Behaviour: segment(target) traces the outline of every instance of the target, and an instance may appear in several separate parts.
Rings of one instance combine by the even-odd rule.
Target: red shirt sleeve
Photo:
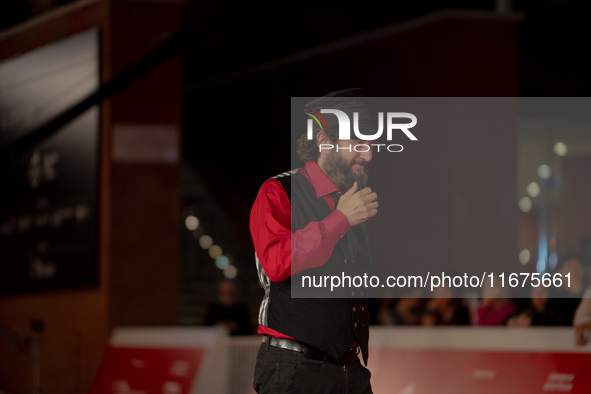
[[[259,192],[252,209],[250,220],[250,228],[256,253],[265,273],[271,281],[278,282],[284,281],[293,274],[325,264],[331,255],[335,246],[340,239],[350,228],[350,224],[344,215],[340,211],[335,210],[320,222],[311,222],[303,229],[299,230],[292,234],[291,229],[291,207],[288,195],[282,185],[275,178],[264,183]]]

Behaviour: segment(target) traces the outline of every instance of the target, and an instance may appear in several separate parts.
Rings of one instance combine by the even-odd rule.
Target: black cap
[[[364,89],[360,88],[352,88],[350,89],[335,91],[309,102],[305,107],[320,112],[321,109],[335,109],[345,112],[349,117],[351,124],[351,135],[354,136],[353,130],[354,112],[358,113],[359,119],[359,130],[364,134],[375,134],[377,130],[377,126],[367,111],[366,106],[368,98]],[[332,114],[322,114],[325,120],[329,130],[334,133],[337,133],[339,124],[336,115]],[[306,110],[308,113],[313,111]]]

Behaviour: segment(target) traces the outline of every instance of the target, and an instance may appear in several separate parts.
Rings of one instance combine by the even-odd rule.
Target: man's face
[[[333,148],[328,153],[322,169],[333,182],[338,187],[342,190],[347,190],[353,186],[354,182],[358,181],[358,189],[363,189],[366,185],[369,172],[369,164],[372,158],[372,152],[370,144],[361,145],[364,141],[354,140],[344,140],[339,142],[339,149]],[[368,146],[370,148],[367,152]]]

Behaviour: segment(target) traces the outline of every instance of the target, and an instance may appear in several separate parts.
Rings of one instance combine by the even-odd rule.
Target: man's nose
[[[360,157],[360,159],[367,161],[365,162],[370,162],[372,159],[372,147],[370,147],[370,149],[366,152],[361,152]]]

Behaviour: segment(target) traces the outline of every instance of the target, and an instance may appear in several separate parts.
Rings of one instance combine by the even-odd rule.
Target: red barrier
[[[183,328],[177,327],[155,328],[134,327],[115,330],[98,372],[90,394],[179,394],[208,392],[213,393],[223,390],[224,369],[219,363],[223,360],[216,356],[223,347],[224,339],[227,335],[225,331],[218,328]],[[216,352],[208,351],[215,347]]]
[[[591,375],[588,371],[591,364],[591,348],[575,348],[573,330],[569,328],[557,329],[510,329],[503,327],[495,328],[433,329],[419,327],[410,329],[376,329],[372,331],[369,368],[372,373],[372,386],[375,393],[410,394],[475,394],[570,393],[591,393]]]
[[[205,349],[156,349],[109,347],[105,355],[92,390],[90,394],[146,394],[151,393],[174,394],[188,393],[203,360]]]
[[[546,328],[468,327],[462,328],[418,327],[372,327],[370,333],[369,368],[372,374],[371,382],[374,392],[392,394],[470,394],[591,393],[591,378],[588,369],[591,364],[591,346],[575,347],[573,328]],[[116,330],[90,394],[248,394],[252,392],[252,376],[260,337],[227,337],[225,332],[210,328],[133,328]]]

